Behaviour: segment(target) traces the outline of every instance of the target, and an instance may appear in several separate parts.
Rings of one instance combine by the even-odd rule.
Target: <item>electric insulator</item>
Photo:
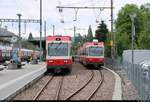
[[[99,23],[98,19],[97,21],[96,19],[96,23]]]
[[[64,20],[61,20],[61,23],[64,23]]]
[[[59,8],[59,11],[60,13],[63,12],[62,8]]]

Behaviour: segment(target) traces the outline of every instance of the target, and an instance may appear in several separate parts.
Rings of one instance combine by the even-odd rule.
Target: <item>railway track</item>
[[[104,77],[101,71],[102,70],[91,70],[91,74],[88,79],[85,83],[85,84],[78,88],[76,91],[69,95],[64,99],[63,100],[71,100],[75,98],[73,97],[77,97],[77,95],[81,93],[83,91],[88,89],[90,85],[93,90],[89,92],[90,94],[86,96],[83,96],[87,98],[83,100],[90,100],[100,87],[102,84],[104,80]],[[46,91],[46,87],[51,84],[52,80],[56,77],[55,76],[51,76],[43,86],[40,90],[35,96],[33,99],[34,100],[38,100],[41,96],[41,95],[44,91],[45,89]],[[64,76],[63,78],[61,75],[60,80],[57,86],[55,96],[53,99],[54,100],[60,100],[62,99],[59,99],[59,95],[61,91],[64,91],[62,90],[61,89],[61,88],[63,84],[63,80]],[[99,81],[98,85],[95,86],[97,87],[93,87],[91,86],[93,83],[92,80],[94,80],[94,77],[98,77],[97,78],[100,76],[100,79],[97,79]],[[98,74],[99,72],[99,76],[96,76],[96,74]]]
[[[51,76],[48,80],[43,86],[40,90],[35,96],[33,99],[34,100],[38,100],[43,92],[44,92],[45,89],[46,91],[46,87],[51,84],[52,80],[54,80],[55,76]],[[56,89],[56,93],[54,99],[52,100],[58,100],[59,99],[59,95],[63,82],[63,78],[65,77],[61,76],[60,79],[59,83]]]
[[[70,77],[68,75],[64,80],[64,76],[46,76],[45,80],[42,81],[42,84],[40,83],[41,86],[35,86],[39,88],[40,89],[31,88],[32,92],[26,92],[32,94],[27,96],[30,97],[27,99],[36,100],[90,100],[95,99],[96,96],[99,91],[98,91],[100,88],[104,80],[103,70],[88,70],[86,71],[82,71],[84,72],[79,74],[81,74],[80,77],[76,75],[75,76],[77,77],[74,77],[74,75]],[[25,98],[26,100],[26,93],[25,96],[23,95],[22,94],[23,98],[19,98],[21,99]],[[84,78],[81,78],[81,76],[84,76]],[[82,74],[85,72],[86,72],[86,74]],[[79,80],[83,80],[84,81],[79,81]],[[34,92],[35,89],[35,94]]]
[[[86,90],[87,87],[88,89],[90,85],[91,87],[92,82],[93,78],[94,80],[95,72],[92,70],[91,69],[92,73],[89,79],[90,80],[87,80],[86,84],[85,84],[78,89],[76,90],[78,91],[76,91],[64,99],[65,100],[73,100],[71,99],[75,100],[75,98],[73,97],[77,97],[77,95],[81,93],[82,96],[82,93],[81,92]],[[100,78],[99,83],[96,87],[92,87],[94,90],[93,90],[88,93],[91,93],[87,96],[85,97],[87,98],[82,100],[90,100],[97,91],[101,86],[104,80],[104,77],[101,71],[102,70],[95,70],[99,72]],[[78,99],[80,99],[79,97]]]

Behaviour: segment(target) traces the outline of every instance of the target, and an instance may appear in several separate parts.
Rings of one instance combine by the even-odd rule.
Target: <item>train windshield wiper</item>
[[[57,48],[63,43],[61,42],[55,47],[55,49],[59,49]]]

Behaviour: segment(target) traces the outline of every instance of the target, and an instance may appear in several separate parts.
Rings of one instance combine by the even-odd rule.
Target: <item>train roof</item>
[[[83,46],[87,46],[94,45],[104,46],[104,42],[86,42],[86,44],[85,42]]]
[[[92,46],[93,45],[104,46],[104,42],[87,42],[82,45],[84,46],[81,46],[78,50],[80,51],[84,49],[86,47]]]
[[[71,41],[71,37],[69,36],[48,36],[46,40],[51,41]]]

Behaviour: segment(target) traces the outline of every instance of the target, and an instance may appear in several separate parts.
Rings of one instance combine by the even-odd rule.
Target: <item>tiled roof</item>
[[[7,29],[1,28],[0,29],[0,37],[7,37],[18,36],[16,35],[15,34],[11,32],[6,30]]]
[[[40,37],[35,37],[31,40],[35,41],[39,41],[40,39]],[[41,40],[45,40],[44,36],[43,38],[42,36]]]

